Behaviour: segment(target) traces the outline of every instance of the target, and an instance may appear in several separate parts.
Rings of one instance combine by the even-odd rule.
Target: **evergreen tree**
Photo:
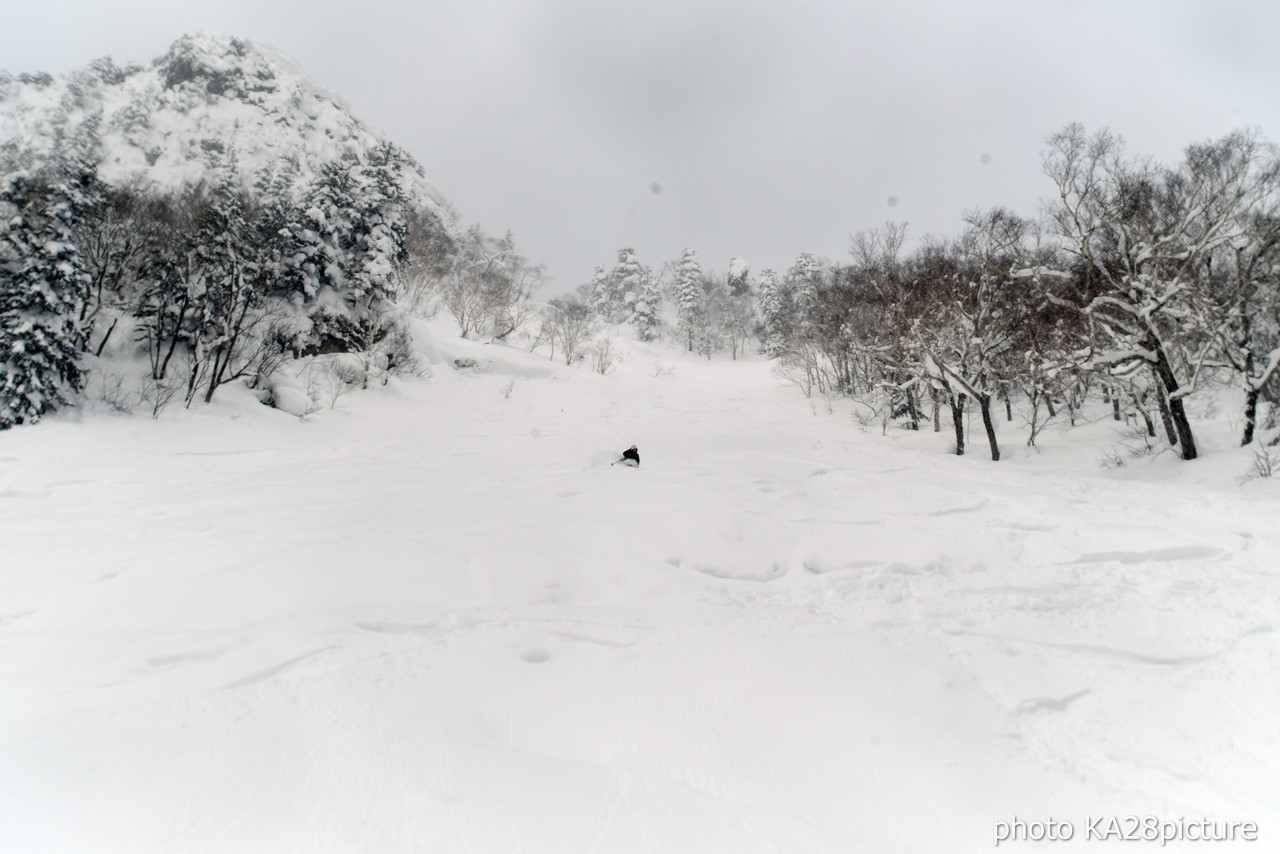
[[[603,317],[611,323],[624,323],[633,321],[637,304],[644,290],[647,271],[639,261],[633,249],[625,248],[619,250],[617,263],[607,279],[606,294]]]
[[[727,279],[727,285],[730,296],[737,298],[746,297],[750,292],[749,275],[750,267],[744,260],[735,257],[730,261]]]
[[[373,149],[352,172],[351,210],[348,216],[350,231],[344,235],[345,275],[351,299],[369,304],[394,298],[394,275],[404,260],[408,217],[401,170],[406,165],[403,153],[388,141]]]
[[[341,246],[343,236],[351,231],[350,213],[354,207],[350,169],[345,163],[331,162],[322,166],[315,181],[307,190],[299,209],[281,231],[282,248],[290,260],[284,272],[292,290],[308,301],[315,300],[326,287],[339,293],[345,288],[344,262]]]
[[[673,286],[673,297],[677,307],[678,329],[686,336],[688,349],[692,353],[696,342],[705,335],[706,317],[706,295],[703,288],[702,271],[694,250],[686,248],[681,259],[677,264]]]
[[[640,340],[647,342],[657,340],[661,332],[661,292],[649,271],[645,269],[639,298],[636,302],[633,314],[633,322],[636,327]]]
[[[610,276],[603,265],[595,267],[593,278],[589,286],[587,303],[592,314],[598,317],[604,317],[608,314],[611,292],[611,285]]]
[[[726,335],[732,300],[726,281],[717,276],[703,275],[702,280],[702,297],[700,314],[695,335],[694,345],[697,352],[710,358],[713,353],[721,349]]]
[[[788,272],[786,280],[786,287],[791,296],[791,306],[794,316],[792,322],[797,333],[803,338],[811,332],[814,324],[814,314],[818,304],[818,292],[824,281],[825,273],[823,266],[814,256],[808,253],[802,253],[797,258]]]
[[[75,178],[61,175],[51,181],[35,180],[23,174],[12,174],[0,186],[0,318],[0,360],[4,360],[0,383],[0,429],[38,421],[42,416],[68,403],[67,396],[81,390],[83,378],[77,361],[81,337],[77,319],[89,281],[71,237],[76,206],[85,201]]]
[[[766,353],[771,356],[777,356],[782,352],[789,335],[789,315],[787,302],[777,280],[776,273],[771,269],[766,269],[761,272],[759,283],[759,298],[762,323],[762,339]]]

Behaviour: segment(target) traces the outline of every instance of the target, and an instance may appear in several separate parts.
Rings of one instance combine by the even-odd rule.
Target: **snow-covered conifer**
[[[608,294],[604,318],[613,323],[626,323],[635,320],[636,306],[645,288],[645,282],[648,277],[647,271],[638,259],[632,248],[619,249],[618,260],[609,276],[607,290]]]
[[[69,402],[67,397],[82,388],[82,374],[77,361],[81,342],[77,320],[88,282],[72,238],[72,222],[77,204],[82,201],[74,176],[58,176],[51,181],[22,174],[11,174],[0,185],[0,357],[0,429],[37,421],[44,415]]]
[[[686,338],[688,350],[692,352],[698,339],[705,334],[706,316],[705,306],[706,296],[704,291],[702,270],[694,249],[686,248],[676,268],[672,294],[677,310],[678,328]]]
[[[793,321],[797,333],[803,336],[807,335],[813,324],[813,315],[818,303],[818,292],[823,283],[825,276],[824,268],[814,255],[802,252],[797,258],[788,272],[785,284],[791,295],[791,308],[794,314]]]
[[[759,299],[763,332],[762,336],[765,352],[772,356],[778,356],[784,348],[789,331],[789,315],[787,302],[778,282],[776,274],[772,269],[766,269],[761,272],[759,282]]]
[[[645,269],[639,297],[635,305],[632,320],[641,341],[654,341],[661,335],[661,311],[662,299],[661,292],[651,273]]]
[[[727,285],[730,296],[736,298],[746,296],[750,291],[749,275],[750,267],[743,259],[735,257],[730,261],[727,279]]]
[[[611,295],[610,274],[603,265],[596,267],[589,288],[587,299],[587,304],[592,314],[598,317],[603,317],[607,316]]]

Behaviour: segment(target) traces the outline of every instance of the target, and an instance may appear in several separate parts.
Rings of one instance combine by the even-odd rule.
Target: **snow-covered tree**
[[[591,313],[600,318],[607,318],[611,312],[613,299],[611,277],[608,270],[602,265],[598,265],[595,269],[592,280],[589,286],[586,303]]]
[[[935,297],[914,328],[927,378],[946,392],[953,407],[953,422],[960,425],[964,397],[978,404],[993,461],[1001,459],[992,413],[992,403],[1019,375],[1024,368],[1030,322],[1040,300],[1034,290],[1008,272],[1025,266],[1023,240],[1028,226],[1025,221],[1001,207],[965,216],[969,227],[961,239],[948,248],[951,256],[941,268],[942,275],[929,282]],[[957,454],[964,454],[963,436],[957,429]]]
[[[647,270],[630,247],[619,250],[617,261],[608,278],[607,291],[609,295],[604,316],[610,323],[626,323],[635,321],[637,304],[645,291],[649,275]]]
[[[188,368],[186,401],[189,405],[200,392],[208,403],[222,384],[243,376],[251,370],[263,344],[262,336],[253,334],[254,328],[264,321],[259,311],[263,299],[261,272],[262,245],[257,239],[254,220],[257,212],[251,209],[232,166],[228,167],[208,196],[197,224],[196,243],[193,254],[202,286],[194,302],[191,327],[185,354]]]
[[[634,306],[632,322],[637,329],[637,333],[641,341],[654,341],[660,337],[662,323],[661,319],[662,295],[657,283],[649,271],[645,269],[639,296]]]
[[[686,248],[676,266],[672,288],[672,297],[677,309],[677,328],[686,339],[687,347],[691,353],[697,343],[706,337],[707,316],[706,311],[706,296],[703,285],[703,273],[695,251],[690,248]]]
[[[652,340],[657,337],[660,327],[661,297],[649,269],[639,261],[634,249],[628,247],[618,250],[616,264],[610,270],[602,266],[596,268],[592,281],[588,287],[585,302],[594,315],[608,324],[633,324],[641,340]]]
[[[593,313],[589,305],[577,298],[571,296],[554,298],[549,302],[546,320],[548,327],[547,335],[552,345],[552,358],[554,358],[556,341],[560,344],[562,357],[567,365],[571,365],[580,354],[583,346],[594,332]]]
[[[68,403],[68,398],[82,387],[82,374],[78,362],[82,335],[77,323],[83,298],[90,284],[73,241],[72,228],[77,207],[84,203],[77,176],[64,175],[42,178],[20,173],[7,176],[0,184],[0,359],[4,365],[0,378],[0,429],[38,421],[42,416]]]
[[[704,274],[702,278],[701,324],[695,335],[695,351],[710,358],[712,354],[723,349],[730,326],[729,319],[731,315],[733,301],[724,277],[713,274],[709,275]],[[736,344],[734,350],[736,358]]]
[[[778,281],[776,273],[771,269],[765,269],[761,271],[758,287],[760,311],[762,327],[762,340],[766,354],[772,356],[780,355],[790,334],[790,312],[787,298]]]
[[[1196,271],[1196,291],[1186,323],[1197,328],[1203,348],[1220,358],[1203,360],[1206,367],[1226,366],[1244,392],[1242,446],[1252,443],[1258,426],[1260,402],[1270,404],[1272,414],[1280,400],[1280,153],[1248,133],[1234,133],[1216,142],[1193,147],[1188,156],[1204,172],[1218,173],[1217,183],[1225,185],[1235,209],[1235,239],[1220,242],[1209,254],[1206,263]]]
[[[750,268],[747,262],[740,258],[735,257],[730,261],[726,283],[730,296],[738,298],[747,296],[751,291],[749,278]]]
[[[451,268],[444,277],[441,287],[443,302],[458,323],[464,338],[474,334],[486,335],[495,340],[504,339],[522,325],[531,312],[530,298],[542,280],[542,268],[531,264],[516,249],[514,238],[510,232],[496,240],[486,235],[479,226],[472,226],[458,243]]]
[[[404,153],[390,142],[383,142],[374,147],[350,171],[352,182],[350,199],[352,205],[342,246],[345,256],[345,274],[351,300],[366,305],[394,298],[394,277],[405,257],[404,242],[408,227],[407,203],[401,171],[408,167]]]
[[[812,254],[802,253],[797,258],[788,272],[785,281],[785,286],[791,297],[792,322],[797,333],[803,337],[808,334],[812,328],[814,320],[813,316],[818,302],[818,292],[826,280],[826,272],[821,262]]]
[[[1057,305],[1077,312],[1088,321],[1092,332],[1084,365],[1121,373],[1142,367],[1154,373],[1162,409],[1168,412],[1182,457],[1190,461],[1199,455],[1184,401],[1196,388],[1202,367],[1216,358],[1221,333],[1211,311],[1207,323],[1194,321],[1204,296],[1204,272],[1215,252],[1247,239],[1242,215],[1259,193],[1251,161],[1232,141],[1189,148],[1184,163],[1175,168],[1159,167],[1147,161],[1126,159],[1121,140],[1104,130],[1089,137],[1078,123],[1052,136],[1044,167],[1058,189],[1058,202],[1051,211],[1052,222],[1067,249],[1084,270],[1084,287],[1064,296],[1045,291]]]

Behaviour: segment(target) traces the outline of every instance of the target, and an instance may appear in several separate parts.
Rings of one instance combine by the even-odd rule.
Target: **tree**
[[[591,307],[579,299],[571,296],[553,298],[549,303],[549,314],[547,321],[550,325],[550,334],[553,354],[556,339],[560,341],[565,365],[571,365],[580,352],[582,345],[590,338],[594,330],[593,315]]]
[[[730,262],[726,282],[729,293],[732,297],[739,298],[746,297],[751,291],[749,277],[750,267],[743,259],[734,257]]]
[[[677,308],[677,325],[680,332],[686,337],[687,347],[690,352],[694,351],[695,339],[705,339],[707,322],[706,309],[706,296],[704,291],[702,271],[694,250],[686,248],[676,268],[674,281],[672,287],[672,296]]]
[[[636,328],[640,340],[648,342],[657,340],[661,334],[662,322],[661,318],[662,296],[657,282],[648,270],[644,270],[639,297],[634,306],[632,321]]]
[[[1215,253],[1244,238],[1241,213],[1249,208],[1258,191],[1248,156],[1230,138],[1220,143],[1189,147],[1185,161],[1177,169],[1124,159],[1122,142],[1105,129],[1089,137],[1077,123],[1052,136],[1044,164],[1059,193],[1050,217],[1068,252],[1078,260],[1081,280],[1075,292],[1065,297],[1049,294],[1058,304],[1079,312],[1089,323],[1091,335],[1086,364],[1123,373],[1144,365],[1157,377],[1161,408],[1167,409],[1183,459],[1190,460],[1199,455],[1183,400],[1195,390],[1201,367],[1212,359],[1216,334],[1201,323],[1187,323],[1203,295],[1201,273]]]
[[[701,321],[695,335],[695,350],[709,359],[712,354],[719,351],[723,346],[730,327],[728,319],[731,313],[731,298],[725,277],[715,274],[704,274],[702,278]]]
[[[1276,404],[1274,380],[1280,372],[1280,159],[1274,146],[1261,144],[1252,134],[1234,133],[1217,142],[1191,148],[1189,158],[1200,164],[1199,170],[1228,174],[1229,179],[1218,178],[1217,183],[1237,187],[1235,223],[1238,238],[1221,242],[1205,256],[1203,265],[1196,270],[1196,287],[1186,320],[1198,329],[1201,346],[1196,363],[1203,368],[1226,367],[1245,391],[1241,445],[1249,445],[1255,436],[1260,401]]]
[[[660,299],[653,299],[655,294],[651,273],[638,259],[633,248],[627,247],[618,250],[616,263],[610,271],[598,266],[588,292],[587,302],[593,314],[608,323],[633,323],[642,335],[656,333]]]
[[[640,262],[632,248],[619,249],[617,263],[598,286],[604,297],[598,299],[600,306],[597,310],[597,315],[612,323],[632,323],[644,340],[652,340],[657,334],[660,324],[661,297],[650,271]]]
[[[747,345],[759,325],[759,316],[756,310],[756,302],[749,290],[735,296],[731,282],[726,297],[717,308],[717,321],[720,339],[727,344],[733,359],[746,352]]]
[[[81,302],[79,321],[83,350],[101,356],[120,321],[136,303],[138,283],[143,274],[147,250],[157,239],[155,218],[148,215],[148,201],[135,189],[104,187],[94,178],[89,196],[90,203],[74,218],[72,233],[88,281]],[[99,333],[99,324],[111,320],[105,331]]]
[[[188,406],[203,387],[205,403],[210,402],[219,386],[248,373],[268,342],[252,331],[265,320],[259,311],[263,297],[261,286],[261,242],[256,239],[253,220],[255,216],[232,168],[228,168],[204,205],[197,227],[196,245],[193,254],[200,269],[202,288],[194,304],[193,322],[186,352],[188,365],[187,400]]]
[[[68,397],[82,389],[83,377],[78,361],[81,350],[80,309],[91,280],[85,272],[71,234],[76,210],[83,202],[83,175],[34,176],[15,172],[0,182],[0,314],[0,356],[4,367],[0,380],[0,429],[32,423],[69,402]]]
[[[965,215],[969,228],[951,250],[956,254],[955,274],[937,280],[939,298],[920,329],[925,333],[920,343],[930,374],[952,398],[966,396],[978,403],[993,462],[1001,458],[991,410],[992,401],[1019,373],[1017,355],[1024,351],[1021,340],[1038,296],[1024,281],[1008,276],[1009,271],[1023,268],[1022,255],[1026,222],[1001,207]],[[963,439],[957,431],[957,454],[963,454]],[[958,419],[962,403],[953,412]]]
[[[605,318],[609,315],[612,298],[610,274],[602,264],[595,268],[592,280],[587,290],[586,303],[593,314],[598,317]]]
[[[457,322],[463,337],[478,334],[489,335],[493,341],[504,339],[522,325],[531,313],[530,298],[542,281],[542,267],[532,265],[516,250],[513,236],[508,232],[503,238],[495,240],[484,233],[479,226],[472,226],[458,244],[450,270],[445,274],[441,287],[441,295],[445,305]]]
[[[812,254],[802,253],[796,259],[786,276],[785,286],[791,295],[792,323],[798,335],[803,339],[810,333],[818,300],[818,293],[826,279],[826,273],[821,262]]]
[[[771,269],[766,269],[761,272],[759,283],[759,302],[762,328],[761,337],[765,352],[771,356],[777,356],[781,354],[790,335],[790,308],[786,293],[781,288],[775,272]]]
[[[154,200],[147,206],[144,215],[155,224],[153,239],[146,244],[140,283],[141,292],[133,312],[138,320],[135,332],[137,340],[146,346],[153,382],[162,383],[169,378],[169,367],[175,354],[190,341],[192,317],[197,310],[196,305],[204,291],[204,269],[197,256],[199,222],[206,202],[202,188],[193,188],[178,196]]]

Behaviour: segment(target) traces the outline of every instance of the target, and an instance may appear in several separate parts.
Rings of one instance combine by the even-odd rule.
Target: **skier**
[[[622,458],[614,464],[620,463],[637,468],[640,464],[640,460],[637,447],[634,445],[622,453]]]

